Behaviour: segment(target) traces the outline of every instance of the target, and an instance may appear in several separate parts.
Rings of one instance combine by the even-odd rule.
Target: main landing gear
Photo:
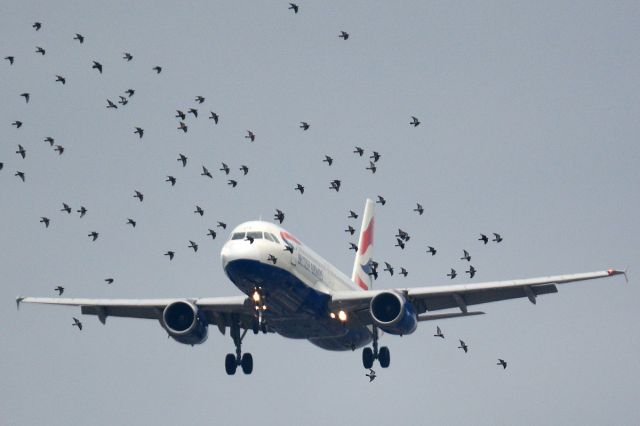
[[[388,368],[390,364],[390,353],[389,348],[385,346],[378,348],[378,331],[376,326],[373,326],[373,348],[369,347],[364,348],[362,354],[362,359],[363,365],[365,369],[371,369],[375,360],[378,360],[382,368]]]
[[[225,358],[225,370],[228,375],[234,375],[239,365],[242,369],[243,373],[248,375],[252,373],[253,369],[253,356],[249,353],[242,354],[241,345],[242,341],[247,333],[247,328],[240,334],[240,327],[239,322],[235,322],[231,327],[230,333],[235,345],[236,349],[235,355],[231,353],[227,354]]]

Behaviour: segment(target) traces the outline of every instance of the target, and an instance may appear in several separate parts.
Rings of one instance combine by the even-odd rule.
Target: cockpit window
[[[243,232],[237,232],[233,234],[231,239],[234,240],[244,239],[245,235],[245,233]]]
[[[263,237],[262,232],[256,231],[252,232],[247,232],[247,238],[260,239],[264,238]]]
[[[269,233],[265,232],[264,233],[264,238],[268,240],[273,242],[272,236]]]
[[[275,235],[269,233],[269,234],[273,240],[275,242],[279,244],[279,241]]]

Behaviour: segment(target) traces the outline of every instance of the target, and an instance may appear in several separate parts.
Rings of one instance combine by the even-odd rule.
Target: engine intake
[[[172,338],[181,343],[193,345],[202,343],[207,339],[208,325],[197,306],[187,301],[176,301],[166,306],[163,312],[161,323]]]
[[[375,324],[387,333],[398,335],[404,335],[413,333],[417,327],[417,316],[411,303],[402,294],[391,291],[386,291],[379,294],[372,298],[370,305],[370,312]]]

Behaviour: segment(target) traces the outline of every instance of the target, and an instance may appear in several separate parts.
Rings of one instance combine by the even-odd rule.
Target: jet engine
[[[170,336],[180,343],[193,345],[202,343],[207,339],[208,325],[201,312],[193,303],[186,301],[176,301],[166,306],[163,312],[161,322],[162,326],[166,329]]]
[[[417,317],[414,309],[411,303],[400,293],[392,291],[385,291],[373,297],[370,303],[370,312],[375,324],[387,333],[398,335],[404,335],[413,333],[417,326]]]

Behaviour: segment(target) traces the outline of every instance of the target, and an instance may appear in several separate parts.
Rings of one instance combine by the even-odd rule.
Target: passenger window
[[[247,232],[247,237],[253,238],[254,240],[257,239],[263,239],[262,232]]]
[[[245,235],[245,233],[243,232],[238,232],[233,234],[231,239],[234,240],[244,239]]]

